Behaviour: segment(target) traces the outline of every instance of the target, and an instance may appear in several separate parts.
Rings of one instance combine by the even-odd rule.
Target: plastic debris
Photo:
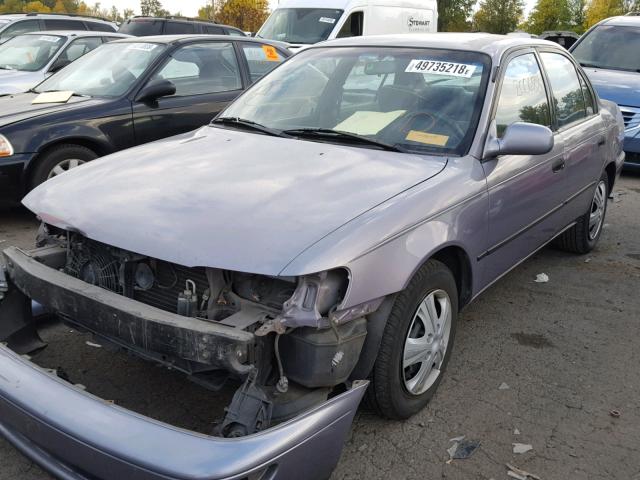
[[[518,428],[514,428],[513,434],[516,435],[520,435],[520,432]]]
[[[501,390],[506,390],[510,389],[509,385],[507,383],[503,382],[499,385],[498,389]]]
[[[535,281],[537,283],[546,283],[550,280],[549,279],[548,275],[544,273],[541,273],[537,275]]]
[[[611,410],[609,413],[611,417],[615,418],[619,418],[621,416],[621,412],[618,410]]]
[[[516,454],[523,454],[531,450],[533,450],[533,446],[531,444],[513,443],[513,453]]]
[[[85,341],[86,345],[91,347],[98,348],[102,348],[102,345],[88,341]]]
[[[480,445],[480,441],[470,440],[464,440],[465,436],[461,436],[449,440],[455,443],[447,450],[450,458],[446,463],[450,464],[452,460],[457,459],[466,459],[472,456],[477,449]]]
[[[507,475],[512,478],[520,480],[527,480],[531,479],[536,480],[540,480],[542,479],[538,476],[507,463],[506,466],[508,469]]]
[[[585,259],[584,263],[589,263],[591,262],[591,258],[586,258],[588,259]]]

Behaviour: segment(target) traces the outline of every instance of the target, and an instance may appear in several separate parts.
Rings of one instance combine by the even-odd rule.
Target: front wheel
[[[367,393],[367,403],[380,415],[394,419],[405,419],[420,411],[429,401],[436,391],[451,354],[455,336],[458,313],[458,294],[454,276],[444,264],[435,260],[429,260],[416,274],[405,290],[398,295],[388,318],[377,359],[370,378],[371,383]]]
[[[609,191],[608,175],[604,172],[596,186],[593,197],[588,210],[579,218],[576,224],[557,238],[555,243],[560,249],[571,252],[581,254],[585,254],[591,251],[596,245],[601,235],[605,219],[607,208],[607,202]]]
[[[49,179],[64,173],[98,157],[97,154],[88,148],[78,145],[67,144],[55,147],[41,155],[32,177],[31,187],[32,189]]]

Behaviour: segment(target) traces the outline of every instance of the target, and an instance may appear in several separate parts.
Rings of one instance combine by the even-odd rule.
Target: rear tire
[[[606,171],[601,177],[596,186],[593,197],[587,212],[579,218],[576,224],[557,238],[554,243],[559,248],[565,251],[581,254],[585,254],[591,251],[596,245],[601,235],[605,219],[607,207],[607,201],[609,194],[609,179]]]
[[[435,260],[429,260],[418,271],[405,290],[398,294],[387,321],[376,362],[370,377],[370,385],[367,391],[366,404],[379,415],[392,419],[406,419],[425,407],[436,391],[450,357],[455,337],[458,308],[458,294],[454,276],[444,264]]]
[[[36,187],[50,178],[58,175],[98,157],[98,155],[90,149],[84,146],[69,144],[64,144],[52,148],[44,153],[38,158],[36,166],[32,176],[31,189]]]

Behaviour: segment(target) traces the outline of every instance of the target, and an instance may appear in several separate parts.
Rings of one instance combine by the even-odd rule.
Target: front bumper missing
[[[125,478],[133,480],[204,479],[323,479],[328,477],[338,461],[345,437],[368,383],[358,380],[345,392],[277,426],[252,435],[230,439],[211,437],[173,427],[108,403],[60,379],[52,373],[37,366],[0,343],[0,434],[32,460],[59,478],[76,480]],[[72,318],[82,318],[83,325],[99,333],[122,337],[123,330],[132,345],[174,352],[201,361],[228,363],[238,357],[237,352],[251,344],[254,335],[227,326],[176,316],[99,288],[88,285],[40,262],[37,253],[26,253],[14,247],[4,251],[10,283],[35,300]],[[0,309],[0,324],[21,324],[25,319],[16,317],[25,309]],[[203,348],[194,350],[183,347],[182,339],[193,343],[195,337]],[[244,366],[237,362],[226,366],[238,368]]]
[[[64,480],[106,479],[125,478],[129,480],[182,479],[198,480],[229,479],[327,479],[336,465],[348,430],[367,386],[367,382],[354,382],[350,390],[287,422],[254,435],[233,439],[209,437],[173,427],[110,404],[67,383],[12,352],[5,345],[0,345],[0,434],[42,468]]]

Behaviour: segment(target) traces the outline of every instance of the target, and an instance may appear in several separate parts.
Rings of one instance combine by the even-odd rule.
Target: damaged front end
[[[251,437],[256,433],[279,428],[317,409],[335,403],[335,398],[345,398],[352,408],[338,423],[350,423],[367,383],[353,382],[350,376],[360,357],[367,332],[366,315],[377,309],[381,302],[375,301],[349,309],[339,309],[348,288],[348,271],[340,269],[302,277],[274,277],[202,267],[185,267],[106,245],[78,234],[43,225],[38,235],[37,248],[27,253],[13,246],[4,251],[6,275],[0,275],[0,341],[19,352],[43,347],[31,318],[30,306],[32,299],[78,330],[92,333],[103,344],[119,348],[185,373],[192,380],[209,389],[218,390],[228,383],[239,385],[214,434],[226,438]],[[343,426],[337,429],[342,437],[346,430]]]

